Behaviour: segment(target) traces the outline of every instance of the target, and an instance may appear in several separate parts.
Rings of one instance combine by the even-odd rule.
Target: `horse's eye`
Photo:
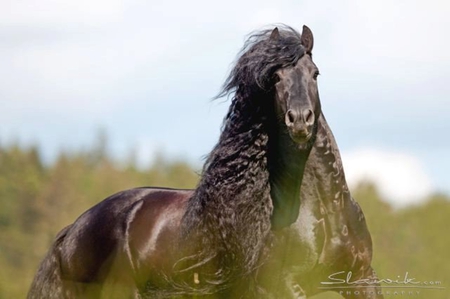
[[[280,80],[281,82],[281,79],[279,75],[275,73],[273,77],[273,80],[275,84],[279,82]]]
[[[319,71],[316,71],[313,76],[314,80],[317,80],[317,78],[320,74]]]

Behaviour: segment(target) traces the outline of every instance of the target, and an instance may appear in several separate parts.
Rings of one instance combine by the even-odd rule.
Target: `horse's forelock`
[[[255,32],[250,35],[244,45],[239,54],[235,64],[225,82],[221,91],[217,97],[218,98],[234,93],[242,92],[248,95],[256,92],[267,91],[270,89],[274,72],[279,69],[294,64],[305,54],[305,50],[301,44],[301,36],[294,28],[283,25],[277,27],[279,32],[276,38],[271,38],[272,29],[268,29]]]

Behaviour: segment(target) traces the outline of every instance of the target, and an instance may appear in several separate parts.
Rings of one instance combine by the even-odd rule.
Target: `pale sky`
[[[450,193],[449,159],[450,105],[450,3],[444,0],[310,1],[182,1],[96,0],[60,1],[50,0],[30,1],[2,0],[0,6],[0,144],[18,141],[24,144],[38,144],[46,160],[51,161],[61,148],[76,150],[91,146],[98,128],[104,128],[108,133],[112,155],[123,159],[135,148],[141,163],[148,163],[157,150],[172,156],[185,158],[198,166],[217,140],[220,126],[229,102],[210,100],[217,94],[247,34],[270,24],[284,23],[300,30],[304,23],[311,28],[315,38],[314,59],[320,70],[319,87],[323,109],[343,154],[345,169],[352,184],[365,177],[378,183],[385,195],[398,205],[416,202],[428,194],[438,191]]]

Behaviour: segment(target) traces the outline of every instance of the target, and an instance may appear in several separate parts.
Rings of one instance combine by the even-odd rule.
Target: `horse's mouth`
[[[294,133],[290,132],[290,136],[293,141],[297,144],[301,145],[307,143],[311,138],[313,134],[312,132],[306,131],[301,131],[303,132],[298,132]]]

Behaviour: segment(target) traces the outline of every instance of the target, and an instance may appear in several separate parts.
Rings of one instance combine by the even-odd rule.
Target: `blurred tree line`
[[[141,186],[164,186],[180,188],[194,188],[198,180],[198,175],[192,166],[182,161],[167,160],[160,154],[151,165],[145,169],[136,167],[135,158],[131,157],[128,162],[120,164],[108,155],[105,144],[106,140],[100,138],[98,144],[86,151],[79,151],[74,153],[62,152],[56,160],[49,165],[44,164],[36,146],[26,147],[16,145],[0,146],[0,298],[24,298],[40,261],[44,256],[58,231],[75,220],[84,211],[106,197],[121,190]],[[363,184],[352,193],[363,208],[374,241],[374,266],[381,278],[392,278],[403,277],[407,271],[418,280],[439,281],[447,290],[421,290],[421,295],[414,298],[450,298],[450,262],[449,258],[450,238],[448,231],[450,211],[450,200],[442,195],[436,195],[429,198],[426,204],[396,211],[384,202],[374,186],[370,184]],[[326,293],[315,298],[341,298],[335,294]]]
[[[139,186],[160,186],[184,188],[194,188],[198,180],[198,175],[189,164],[181,161],[169,161],[162,155],[158,155],[151,166],[146,169],[138,168],[134,157],[131,156],[128,162],[119,164],[107,155],[106,142],[102,137],[92,149],[73,153],[62,152],[53,164],[45,165],[40,156],[38,148],[33,146],[26,148],[16,145],[0,146],[0,299],[24,298],[39,263],[44,256],[57,232],[75,220],[81,213],[108,196],[119,191]]]

